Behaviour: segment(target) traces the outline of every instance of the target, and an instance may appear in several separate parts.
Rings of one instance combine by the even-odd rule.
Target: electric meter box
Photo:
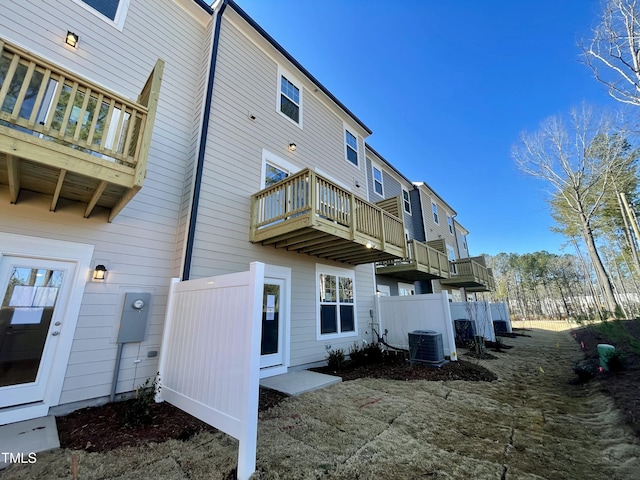
[[[117,343],[125,343],[140,342],[144,340],[147,329],[147,325],[150,308],[151,293],[138,293],[130,292],[125,294],[123,309],[118,336]]]

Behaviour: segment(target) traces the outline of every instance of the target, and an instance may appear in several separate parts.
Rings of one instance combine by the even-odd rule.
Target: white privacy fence
[[[387,330],[387,343],[392,346],[408,350],[408,333],[418,330],[432,330],[442,334],[444,354],[452,360],[457,360],[454,331],[450,313],[447,292],[436,294],[426,294],[406,296],[376,296],[377,302],[378,319],[380,324],[381,334]]]
[[[471,321],[475,322],[476,334],[482,336],[487,340],[492,341],[496,340],[489,302],[485,301],[481,302],[453,302],[449,303],[452,321],[460,320]]]
[[[508,333],[512,333],[512,326],[507,304],[506,302],[497,302],[493,303],[490,303],[491,315],[493,321],[501,321],[505,322],[507,331]]]
[[[161,386],[160,398],[223,431],[239,440],[237,478],[243,480],[247,479],[255,471],[257,432],[260,346],[262,301],[264,278],[264,263],[253,262],[247,272],[180,282],[176,279],[171,287],[159,367]]]

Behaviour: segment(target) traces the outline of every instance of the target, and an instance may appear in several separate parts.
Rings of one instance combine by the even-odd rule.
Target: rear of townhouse
[[[3,365],[0,386],[0,424],[46,415],[51,408],[62,405],[69,409],[92,400],[109,398],[114,380],[119,322],[127,293],[148,293],[150,300],[141,309],[148,321],[143,342],[124,344],[115,392],[128,392],[156,373],[170,277],[179,275],[182,236],[178,236],[182,209],[189,195],[183,181],[195,155],[212,32],[211,13],[191,0],[145,2],[137,0],[114,2],[118,9],[102,13],[81,0],[26,0],[6,3],[0,11],[2,106],[0,129],[0,287],[4,299],[0,335],[0,361]],[[126,162],[77,152],[91,121],[91,102],[105,102],[100,115],[109,115],[113,128],[119,121],[116,114],[107,113],[110,99],[135,102],[156,66],[162,75],[157,77],[155,122],[149,121],[143,129],[151,135],[138,150],[145,151],[146,168],[132,169],[135,183],[122,187]],[[68,125],[81,125],[81,130],[67,129],[68,138],[46,142],[47,135],[20,132],[16,122],[27,122],[35,97],[29,89],[23,97],[16,86],[31,74],[30,89],[40,84],[45,75],[55,83],[43,83],[42,128],[69,105]],[[76,102],[60,100],[55,113],[46,103],[57,87],[65,84],[60,97],[76,93]],[[105,281],[92,281],[92,275],[97,264],[107,269]],[[68,31],[78,36],[76,48],[65,43]],[[12,107],[21,100],[24,108],[14,117]],[[7,77],[13,75],[11,89]]]
[[[372,262],[362,257],[376,251],[376,247],[367,250],[360,240],[343,236],[341,228],[356,220],[349,202],[367,202],[367,178],[364,140],[371,132],[285,51],[263,32],[235,5],[229,4],[222,17],[215,70],[215,77],[206,150],[202,163],[201,193],[196,216],[189,277],[196,278],[246,270],[250,261],[266,263],[266,278],[263,331],[270,331],[273,337],[271,346],[263,339],[262,377],[316,364],[324,360],[329,349],[344,348],[371,338],[372,311],[374,307],[375,283]],[[303,226],[289,230],[288,223],[302,220],[310,212],[306,208],[289,216],[286,211],[296,193],[294,187],[259,195],[261,191],[282,181],[317,189],[311,215],[323,223],[319,228]],[[339,231],[332,232],[325,219],[330,219]],[[273,222],[264,221],[269,211],[276,216]],[[341,213],[351,216],[343,221],[333,216]],[[267,313],[275,304],[278,308],[269,318]],[[383,256],[385,247],[377,246]]]
[[[3,85],[0,95],[0,281],[6,311],[0,319],[0,361],[13,372],[0,377],[0,424],[101,403],[118,394],[130,392],[157,372],[170,278],[187,280],[244,271],[256,260],[265,264],[260,376],[269,376],[322,363],[328,351],[374,340],[375,293],[404,294],[437,292],[444,288],[464,298],[464,286],[439,284],[438,278],[449,277],[448,246],[455,248],[451,260],[469,255],[454,233],[467,230],[455,222],[455,212],[425,184],[413,184],[364,142],[372,131],[232,1],[221,1],[210,7],[199,0],[164,0],[150,4],[141,0],[120,0],[113,11],[99,11],[83,0],[27,0],[10,4],[0,12],[3,46],[0,75],[27,75],[32,62],[36,73],[54,77],[81,100],[62,103],[63,121],[79,127],[45,147],[31,148],[29,138],[49,139],[36,124],[28,134],[17,133],[30,115],[12,107],[26,96]],[[148,110],[134,99],[147,99],[147,79],[155,78],[157,104],[153,109],[154,121],[138,124],[111,117],[123,132],[148,131],[146,142],[121,141],[120,151],[142,152],[140,160],[104,161],[101,150],[83,158],[72,145],[85,139],[84,126],[92,123],[89,105],[108,98],[132,99],[132,109]],[[380,273],[379,266],[401,264],[415,247],[425,251],[428,243],[437,259],[427,272]],[[30,371],[7,338],[22,329],[29,336],[36,330],[42,348],[29,352]],[[147,318],[142,337],[123,341],[120,325],[124,315],[133,312]],[[92,278],[97,265],[107,269],[104,281]],[[75,48],[65,43],[67,33],[78,35]],[[44,116],[42,129],[56,124]],[[30,305],[21,300],[30,291]],[[120,179],[129,174],[131,185]]]

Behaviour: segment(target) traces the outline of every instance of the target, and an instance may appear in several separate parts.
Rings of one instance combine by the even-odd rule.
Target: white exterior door
[[[65,319],[65,315],[72,283],[75,277],[76,263],[71,262],[37,259],[14,256],[2,256],[0,262],[0,408],[44,401],[56,351]],[[64,369],[64,364],[56,367]]]
[[[286,310],[284,307],[285,281],[282,279],[271,278],[265,277],[263,295],[261,350],[261,358],[260,367],[264,368],[284,365],[285,335]]]

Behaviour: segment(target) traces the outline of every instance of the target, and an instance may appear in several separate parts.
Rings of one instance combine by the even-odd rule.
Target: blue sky
[[[549,231],[553,223],[545,200],[545,184],[519,172],[509,153],[523,130],[536,131],[541,121],[552,115],[562,115],[583,101],[598,106],[616,106],[580,58],[579,39],[586,38],[597,23],[601,0],[400,0],[393,2],[362,0],[312,2],[308,0],[237,0],[238,4],[374,132],[366,141],[411,180],[426,182],[458,212],[457,220],[471,232],[468,239],[472,255],[505,252],[523,253],[544,250],[560,254],[564,238]]]

